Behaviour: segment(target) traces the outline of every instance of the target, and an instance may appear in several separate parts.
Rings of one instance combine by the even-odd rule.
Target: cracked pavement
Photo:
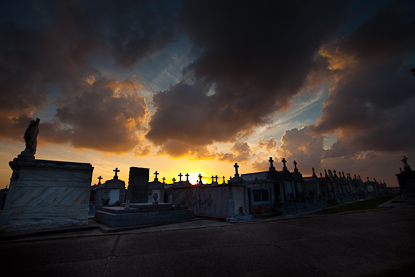
[[[292,218],[282,218],[235,223],[216,222],[206,220],[133,230],[111,234],[104,234],[97,231],[87,231],[29,239],[5,241],[0,242],[0,258],[2,271],[8,276],[22,275],[41,276],[277,276],[352,276],[369,273],[388,268],[407,262],[415,262],[415,206],[404,206],[387,209],[371,210],[362,212],[320,216],[308,216]]]

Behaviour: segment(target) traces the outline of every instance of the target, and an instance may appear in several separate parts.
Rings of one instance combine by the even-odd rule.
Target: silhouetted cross
[[[117,173],[121,171],[117,168],[114,170],[113,170],[115,173],[114,179],[118,179]]]
[[[156,177],[155,177],[157,180],[159,173],[157,171],[154,173]]]
[[[179,180],[181,183],[181,179],[183,175],[181,173],[178,175],[180,179]]]
[[[234,166],[235,168],[235,177],[239,177],[238,170],[239,166],[236,162]]]
[[[294,159],[293,165],[294,164],[296,170],[297,168],[297,163]]]
[[[270,164],[270,167],[273,167],[273,162],[274,162],[271,156],[269,160]]]
[[[215,182],[217,183],[218,176],[216,174],[215,179],[216,179]]]
[[[214,176],[210,177],[212,178],[212,183],[215,182],[213,181],[214,177]]]
[[[100,176],[96,178],[100,181],[99,182],[98,184],[101,184],[101,180],[104,179]]]
[[[188,183],[189,179],[188,181],[189,174],[187,172],[185,176],[186,176],[186,180]]]
[[[282,160],[282,162],[284,167],[286,167],[286,161],[284,157]]]

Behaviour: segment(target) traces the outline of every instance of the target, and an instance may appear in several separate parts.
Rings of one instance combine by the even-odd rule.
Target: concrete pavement
[[[1,276],[77,276],[277,276],[352,276],[370,273],[405,263],[415,262],[415,206],[404,205],[392,208],[334,215],[297,217],[260,220],[254,220],[249,222],[231,223],[203,220],[110,233],[103,233],[95,229],[75,230],[71,232],[46,234],[20,239],[0,241]]]

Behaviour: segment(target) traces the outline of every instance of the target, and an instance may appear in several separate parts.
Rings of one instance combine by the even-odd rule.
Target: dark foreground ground
[[[240,223],[225,223],[202,220],[168,226],[148,228],[115,233],[104,234],[97,230],[89,230],[17,239],[3,239],[0,243],[0,276],[7,276],[353,276],[381,272],[386,269],[395,268],[403,268],[405,273],[410,276],[415,260],[415,206],[402,206],[389,208],[344,214],[306,216],[302,217],[255,221]]]

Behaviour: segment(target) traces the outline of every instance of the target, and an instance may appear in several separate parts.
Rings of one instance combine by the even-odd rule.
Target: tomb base
[[[79,163],[19,158],[16,158],[9,164],[13,172],[4,208],[0,215],[0,231],[4,232],[13,231],[20,231],[67,226],[83,225],[88,223],[88,213],[90,193],[90,189],[93,167],[87,163]]]
[[[170,204],[159,204],[155,205],[147,204],[131,203],[129,209],[125,209],[124,207],[106,207],[96,212],[94,220],[99,223],[101,223],[113,228],[120,227],[134,226],[165,223],[171,223],[190,220],[194,219],[194,215],[193,210],[190,210],[184,207],[174,207]]]

